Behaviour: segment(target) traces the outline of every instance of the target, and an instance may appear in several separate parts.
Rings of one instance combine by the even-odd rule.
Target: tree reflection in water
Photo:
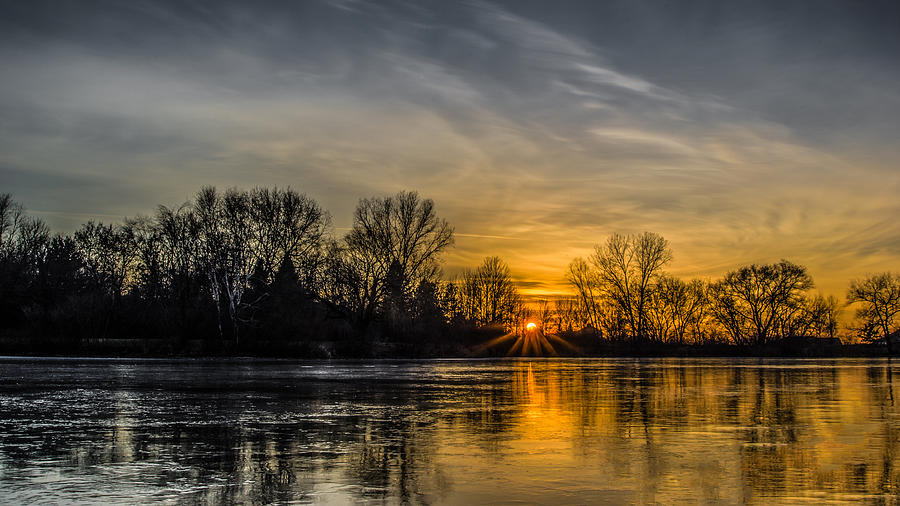
[[[894,364],[884,360],[551,360],[375,362],[201,361],[97,361],[5,359],[0,367],[0,501],[19,502],[39,499],[51,501],[126,502],[151,499],[214,502],[274,502],[294,500],[449,502],[534,501],[553,496],[561,502],[626,501],[649,502],[697,501],[756,502],[829,499],[889,502],[900,489],[897,448],[900,443],[900,412],[894,402]]]

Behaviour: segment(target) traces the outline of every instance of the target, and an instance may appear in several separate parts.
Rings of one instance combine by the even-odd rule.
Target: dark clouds
[[[433,198],[462,234],[447,266],[451,271],[488,253],[502,253],[538,289],[557,285],[566,262],[611,231],[657,230],[673,240],[680,273],[707,275],[732,263],[789,257],[824,267],[836,236],[849,238],[840,256],[867,268],[897,261],[895,226],[871,226],[898,211],[895,133],[900,126],[898,81],[898,6],[890,2],[649,2],[376,2],[338,0],[299,2],[6,2],[0,21],[0,161],[5,189],[60,228],[68,228],[91,212],[100,217],[150,211],[156,203],[177,204],[201,185],[291,185],[311,194],[334,212],[336,224],[344,227],[357,197],[412,187]],[[827,287],[838,286],[852,266],[836,267],[830,262]]]

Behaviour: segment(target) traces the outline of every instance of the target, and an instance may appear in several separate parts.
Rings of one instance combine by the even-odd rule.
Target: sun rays
[[[479,354],[492,350],[497,350],[509,345],[509,347],[505,354],[508,357],[550,357],[580,355],[582,351],[576,346],[557,334],[544,332],[542,327],[533,322],[528,322],[523,328],[519,327],[515,330],[490,340],[477,347],[474,351]]]

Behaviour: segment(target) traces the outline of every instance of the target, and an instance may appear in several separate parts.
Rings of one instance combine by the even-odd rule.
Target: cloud
[[[577,63],[576,67],[586,73],[590,76],[590,81],[596,84],[613,86],[627,90],[635,93],[652,95],[653,97],[659,96],[653,93],[655,86],[645,80],[631,76],[628,76],[607,68],[603,68],[592,65]]]
[[[897,263],[896,228],[886,217],[896,216],[896,148],[885,139],[897,124],[896,67],[863,58],[833,61],[805,51],[802,59],[783,65],[778,56],[804,43],[775,26],[756,27],[751,7],[736,7],[742,16],[694,31],[689,24],[660,22],[685,13],[662,6],[623,6],[621,13],[599,4],[576,14],[535,14],[525,5],[341,1],[244,5],[203,1],[187,5],[158,1],[66,10],[53,16],[22,3],[0,22],[0,160],[5,188],[60,229],[69,230],[91,212],[100,218],[151,211],[157,203],[178,204],[203,185],[290,185],[313,196],[333,212],[337,228],[349,226],[353,206],[360,197],[413,188],[434,201],[459,232],[456,248],[445,259],[448,273],[479,263],[485,255],[502,255],[532,292],[562,290],[565,265],[613,232],[659,231],[677,248],[672,270],[685,275],[716,275],[743,262],[776,260],[783,256],[809,263],[834,288],[856,267]],[[824,129],[838,123],[835,110],[848,120],[847,128]],[[872,82],[859,85],[863,69]]]
[[[698,151],[689,145],[671,136],[645,131],[634,129],[602,128],[593,128],[589,132],[606,142],[626,144],[630,144],[645,150],[661,150],[676,155],[682,155],[695,156],[700,155]]]

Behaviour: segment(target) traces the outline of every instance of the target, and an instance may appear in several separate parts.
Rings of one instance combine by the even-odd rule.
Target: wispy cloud
[[[640,22],[600,4],[568,17],[542,16],[523,5],[341,1],[247,5],[225,2],[176,3],[152,1],[65,12],[71,23],[57,24],[44,11],[21,4],[0,22],[0,161],[7,189],[58,227],[69,230],[89,212],[104,217],[150,211],[156,203],[175,204],[190,196],[201,185],[289,185],[312,194],[334,213],[337,228],[348,226],[357,198],[412,188],[431,198],[461,233],[444,266],[450,272],[499,253],[533,289],[560,290],[565,265],[613,231],[655,230],[669,238],[677,250],[672,270],[689,275],[714,275],[739,263],[791,257],[811,265],[835,291],[855,267],[897,262],[896,229],[887,217],[897,215],[896,149],[886,136],[897,128],[896,66],[859,59],[779,61],[780,55],[804,42],[793,34],[741,29],[753,13],[734,7],[739,18],[695,31],[665,21],[690,9],[621,6],[639,11]],[[831,110],[848,120],[844,128],[833,127]],[[857,87],[860,71],[869,81]]]
[[[655,86],[645,80],[632,76],[628,76],[608,68],[604,68],[580,63],[576,63],[575,66],[590,76],[590,81],[596,84],[618,87],[636,93],[650,95],[654,97],[659,97],[654,92]]]

